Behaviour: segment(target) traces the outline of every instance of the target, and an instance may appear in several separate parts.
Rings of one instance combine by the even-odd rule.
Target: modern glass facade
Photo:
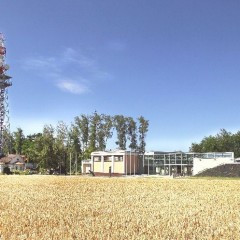
[[[234,160],[234,152],[225,152],[221,153],[217,152],[200,153],[184,152],[179,151],[177,152],[164,152],[158,151],[146,152],[143,154],[139,154],[138,152],[134,152],[122,150],[117,150],[115,151],[108,151],[92,152],[91,156],[91,160],[87,161],[82,161],[82,168],[84,173],[90,169],[95,172],[104,173],[108,173],[110,166],[113,173],[118,173],[127,175],[144,174],[151,175],[149,174],[158,175],[173,175],[184,176],[193,174],[193,167],[194,165],[195,172],[201,168],[208,168],[209,166],[213,166],[212,160],[214,160],[214,164],[219,163],[223,163],[227,162],[227,159]],[[196,166],[196,159],[200,160]],[[208,161],[202,161],[204,159],[208,159]],[[205,164],[203,167],[203,162]]]
[[[182,152],[147,152],[142,156],[143,158],[143,164],[144,174],[148,174],[171,175],[192,175],[193,163],[193,159],[196,158],[205,158],[203,159],[212,158],[217,158],[222,157],[220,158],[230,157],[228,158],[234,157],[232,153],[224,152],[226,153],[192,153],[186,152],[188,153]]]

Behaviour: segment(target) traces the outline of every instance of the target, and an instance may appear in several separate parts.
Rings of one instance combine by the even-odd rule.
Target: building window
[[[112,161],[112,157],[110,156],[104,156],[104,162],[111,162]]]
[[[93,159],[94,162],[100,162],[101,161],[101,157],[99,156],[94,156]]]
[[[114,161],[123,161],[123,156],[114,156]]]

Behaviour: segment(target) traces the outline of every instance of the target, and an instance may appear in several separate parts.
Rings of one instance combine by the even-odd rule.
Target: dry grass
[[[169,179],[129,178],[98,178],[43,176],[0,176],[0,240],[19,239],[105,239],[202,239],[240,239],[240,180]]]

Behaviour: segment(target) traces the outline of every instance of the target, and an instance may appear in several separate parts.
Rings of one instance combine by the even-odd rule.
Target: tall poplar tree
[[[97,140],[97,149],[103,151],[106,149],[107,141],[110,137],[111,138],[113,133],[112,130],[113,125],[111,116],[103,114],[101,114],[100,117],[100,122],[98,127]]]
[[[136,123],[133,119],[132,117],[128,117],[127,120],[128,129],[127,127],[128,138],[130,142],[129,147],[132,150],[136,150],[138,146],[137,145],[137,127]]]
[[[78,127],[76,125],[72,124],[70,129],[69,132],[69,137],[71,145],[70,146],[69,150],[69,154],[73,154],[71,156],[71,160],[74,159],[76,169],[78,165],[79,160],[82,160],[78,157],[80,157],[82,153],[81,148],[80,135]]]
[[[54,148],[55,140],[54,136],[55,130],[53,126],[51,125],[45,125],[43,129],[43,131],[42,135],[38,140],[38,146],[39,150],[41,150],[39,158],[41,159],[39,163],[42,168],[51,168],[51,167],[55,168],[59,165],[58,164],[55,154]]]
[[[146,134],[148,131],[149,121],[144,119],[143,115],[142,117],[141,115],[138,119],[139,123],[138,132],[139,130],[139,150],[141,153],[145,153],[146,140],[145,137],[146,139]]]
[[[122,115],[115,115],[114,118],[114,126],[116,130],[117,134],[117,141],[115,142],[119,147],[122,150],[126,150],[127,134],[127,119]]]
[[[89,140],[89,130],[90,120],[90,116],[82,114],[82,115],[75,117],[75,125],[77,126],[79,134],[80,140],[81,138],[81,142],[82,152],[83,152],[88,148]]]
[[[67,157],[68,149],[70,145],[68,130],[68,126],[64,122],[60,121],[57,126],[56,129],[56,134],[54,147],[55,157],[57,160],[59,168],[60,167],[65,166],[66,168],[68,164],[67,160]]]
[[[3,133],[3,147],[2,145],[3,149],[3,155],[6,155],[13,152],[13,147],[14,141],[13,134],[11,134],[11,132],[9,130],[5,129]]]
[[[24,137],[23,130],[21,128],[17,128],[17,131],[15,132],[13,132],[14,143],[14,147],[16,154],[22,154],[22,149],[25,136]]]
[[[89,136],[89,150],[92,151],[96,151],[98,147],[97,141],[98,141],[99,126],[101,122],[101,116],[95,111],[93,115],[90,118]]]

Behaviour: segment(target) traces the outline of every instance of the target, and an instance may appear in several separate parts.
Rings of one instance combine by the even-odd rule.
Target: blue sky
[[[240,99],[239,95],[240,81],[240,1],[204,0],[199,1],[189,0],[77,0],[43,0],[39,1],[27,0],[1,0],[0,31],[4,33],[6,39],[7,55],[6,61],[11,67],[7,73],[13,77],[13,85],[9,90],[9,102],[11,130],[21,127],[25,134],[41,132],[44,124],[56,125],[59,120],[69,124],[79,114],[90,114],[96,111],[112,115],[119,114],[136,118],[141,115],[148,119],[150,124],[147,136],[147,150],[157,150],[170,151],[179,150],[188,151],[192,142],[198,142],[205,136],[218,133],[221,127],[233,132],[240,130]]]

